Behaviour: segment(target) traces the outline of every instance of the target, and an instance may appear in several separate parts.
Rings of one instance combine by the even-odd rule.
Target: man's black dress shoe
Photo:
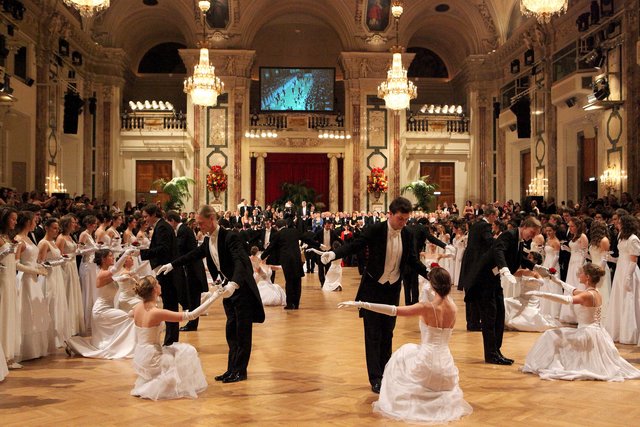
[[[379,382],[375,382],[371,387],[372,392],[379,394],[380,392],[381,387],[381,383]]]
[[[294,305],[291,305],[289,304],[285,306],[284,309],[287,310],[292,310],[296,308]]]
[[[493,355],[485,357],[485,363],[491,364],[502,365],[510,365],[514,362],[510,362],[496,354],[497,355]]]
[[[506,357],[499,351],[498,352],[499,357],[500,357],[505,360],[511,364],[515,363],[514,362],[514,360]]]
[[[238,372],[235,372],[230,375],[222,380],[223,383],[233,383],[246,380],[247,379],[247,375],[246,374],[242,374]]]
[[[226,372],[222,374],[215,377],[214,376],[215,381],[223,381],[234,373],[227,371]]]
[[[196,331],[198,329],[186,326],[184,326],[179,328],[179,331],[183,332]]]

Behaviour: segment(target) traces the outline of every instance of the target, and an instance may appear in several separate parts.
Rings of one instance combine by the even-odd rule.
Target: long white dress
[[[580,246],[580,239],[568,242],[571,249],[571,254],[565,282],[573,286],[578,290],[582,290],[586,289],[584,284],[580,283],[577,274],[584,264],[586,257],[586,247],[584,248]],[[577,318],[574,309],[574,305],[562,305],[560,311],[559,320],[564,323],[571,323],[573,324],[577,323]]]
[[[19,272],[17,276],[21,303],[21,318],[22,330],[20,356],[20,360],[29,360],[48,355],[56,349],[53,345],[54,340],[52,335],[51,320],[48,303],[42,291],[42,287],[38,282],[36,274]],[[39,250],[28,238],[22,241],[25,245],[20,256],[20,263],[32,267],[36,267]]]
[[[619,255],[610,298],[608,315],[604,322],[604,326],[614,341],[626,344],[639,344],[640,306],[640,270],[635,262],[631,261],[630,256],[640,256],[640,239],[635,235],[631,235],[629,238],[618,242]],[[636,267],[630,283],[628,280],[627,271],[632,262]]]
[[[98,267],[94,262],[94,253],[90,253],[83,255],[79,270],[79,275],[83,297],[83,301],[85,325],[85,331],[87,332],[91,330],[91,315],[93,306],[98,296],[98,292],[96,286],[96,280],[98,271]],[[87,246],[96,246],[95,242],[91,236],[87,233],[88,237]]]
[[[449,272],[452,277],[453,277],[454,262],[454,258],[441,258],[439,263],[443,268]],[[450,244],[450,237],[446,234],[438,234],[437,238],[444,243],[448,245]],[[445,248],[436,247],[436,253],[441,254],[445,254]]]
[[[0,271],[0,346],[4,351],[4,357],[1,359],[13,360],[18,356],[20,348],[21,334],[21,325],[20,302],[16,278],[16,260],[15,253],[11,253],[4,256],[0,261],[5,266]],[[7,241],[0,249],[1,250],[8,248],[11,244]]]
[[[541,308],[541,302],[539,297],[525,295],[526,292],[539,290],[540,288],[533,283],[531,284],[526,281],[519,280],[521,293],[518,297],[504,298],[505,312],[505,327],[512,330],[531,332],[539,332],[554,328],[560,327],[561,323],[551,316],[543,314]]]
[[[69,314],[71,322],[71,334],[75,335],[79,334],[83,335],[86,331],[85,317],[84,310],[81,284],[78,269],[76,262],[76,257],[77,243],[64,238],[64,248],[63,252],[69,257],[69,261],[62,265],[62,271],[66,287],[66,291]]]
[[[578,321],[578,328],[567,327],[546,331],[538,340],[529,352],[526,358],[523,372],[538,374],[542,379],[553,380],[588,380],[621,381],[628,379],[640,379],[640,371],[625,360],[620,356],[610,336],[600,325],[601,308],[576,305],[575,310]]]
[[[385,368],[382,381],[379,400],[373,403],[373,410],[387,417],[407,422],[442,423],[457,420],[472,413],[473,409],[463,398],[463,393],[458,384],[458,370],[454,363],[448,344],[453,329],[427,326],[420,318],[421,344],[405,344],[393,353]]]
[[[605,274],[600,280],[596,287],[602,296],[601,316],[603,323],[607,316],[611,289],[611,272],[605,258],[607,254],[602,251],[598,246],[590,245],[589,248],[589,252],[591,256],[592,263],[603,268],[605,272]]]
[[[254,272],[254,277],[256,281],[263,305],[266,306],[282,306],[286,305],[286,294],[284,289],[280,286],[271,282],[272,269],[266,265],[258,265],[259,271]]]
[[[136,336],[133,319],[124,311],[114,308],[114,299],[119,286],[113,281],[98,289],[98,297],[93,307],[92,314],[92,337],[86,337],[75,336],[68,340],[69,347],[76,353],[85,357],[94,358],[112,359],[129,358],[133,357],[136,344]]]
[[[39,276],[38,280],[41,286],[47,302],[51,318],[54,337],[53,345],[58,348],[63,346],[64,342],[73,335],[71,331],[71,321],[68,308],[67,293],[61,265],[56,265],[48,268],[49,272],[48,276]],[[61,257],[61,252],[53,243],[46,241],[49,246],[45,262],[58,261]]]
[[[117,308],[127,313],[135,307],[139,303],[143,300],[134,292],[135,281],[131,276],[127,276],[125,277],[121,277],[117,282],[119,289],[117,296],[116,307]]]
[[[7,366],[5,354],[2,348],[2,346],[0,343],[0,381],[3,381],[6,376],[7,376],[8,372],[8,368]]]
[[[130,395],[155,400],[174,399],[186,397],[191,398],[197,398],[197,394],[205,390],[208,385],[196,350],[192,345],[176,342],[169,346],[161,347],[160,338],[164,323],[160,325],[146,328],[135,326],[135,330],[137,338],[137,343],[133,360],[134,369],[138,377]]]
[[[555,249],[549,245],[544,246],[545,257],[542,265],[548,269],[552,268],[556,270],[556,277],[559,273],[559,255],[560,251]],[[540,302],[540,309],[542,314],[550,316],[555,319],[559,318],[561,307],[561,303],[542,298]],[[544,278],[545,283],[540,290],[544,292],[552,293],[562,295],[563,291],[562,287],[549,279],[550,278]]]
[[[453,282],[454,286],[458,286],[461,268],[462,260],[466,248],[468,236],[466,234],[461,236],[456,235],[453,240],[453,245],[456,249],[454,261],[454,267]]]
[[[343,260],[339,259],[331,262],[331,264],[325,276],[325,281],[322,287],[322,291],[328,292],[335,291],[341,289],[342,275],[342,267],[341,262]]]

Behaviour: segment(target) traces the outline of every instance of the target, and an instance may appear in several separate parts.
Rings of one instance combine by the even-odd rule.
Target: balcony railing
[[[121,116],[121,131],[131,131],[135,130],[142,131],[177,131],[186,130],[187,126],[186,116],[181,114],[176,115],[172,113],[144,113],[126,114],[126,113]]]
[[[326,114],[316,113],[265,113],[261,114],[253,114],[250,118],[251,127],[258,128],[271,128],[281,130],[287,129],[300,130],[312,130],[329,128],[342,129],[344,125],[344,119],[342,115],[333,113]]]
[[[408,132],[428,132],[465,134],[469,132],[469,119],[466,117],[456,116],[444,117],[436,115],[415,115],[407,118],[406,123],[406,128]]]

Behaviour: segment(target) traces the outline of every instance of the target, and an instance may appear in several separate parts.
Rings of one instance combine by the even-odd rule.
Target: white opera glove
[[[606,255],[602,257],[600,261],[600,267],[604,269],[606,268],[607,261],[607,257]]]
[[[638,268],[636,263],[635,262],[631,262],[628,266],[626,273],[625,288],[627,292],[632,292],[633,290],[633,277],[637,268]]]
[[[572,295],[576,288],[573,286],[561,280],[557,276],[551,275],[550,274],[549,278],[551,281],[561,286],[568,295]]]
[[[310,248],[305,250],[307,251],[305,252],[311,252],[316,254],[320,256],[322,256],[325,252],[314,248]]]
[[[394,305],[379,304],[360,301],[346,301],[338,304],[338,308],[349,308],[353,307],[361,309],[365,309],[371,311],[390,316],[397,316],[397,307]]]
[[[221,288],[222,292],[222,297],[225,298],[232,296],[236,289],[239,289],[239,285],[235,282],[229,281],[225,286]]]
[[[612,252],[608,252],[605,256],[606,261],[608,262],[617,263],[618,260],[619,259],[612,256]]]
[[[571,248],[567,245],[564,244],[560,246],[560,250],[564,251],[571,252]]]
[[[530,286],[537,287],[544,285],[544,280],[533,277],[527,276],[523,276],[521,279],[523,283],[525,283]]]
[[[48,261],[48,264],[53,267],[62,265],[66,263],[68,259],[62,258],[54,260],[52,260]]]
[[[166,274],[171,272],[174,268],[171,263],[169,263],[162,266],[157,270],[156,275],[161,275]]]
[[[121,256],[118,259],[116,263],[108,269],[112,274],[120,270],[123,266],[130,251],[134,251],[131,249],[129,249]]]
[[[49,270],[47,270],[44,266],[40,265],[32,266],[26,265],[19,262],[17,263],[16,264],[16,270],[21,272],[35,275],[39,275],[46,276],[49,274]]]
[[[502,267],[499,272],[501,276],[505,278],[511,285],[516,285],[517,281],[515,277],[510,271],[508,267]]]
[[[329,252],[325,252],[322,254],[320,259],[323,264],[328,264],[332,261],[336,259],[336,255],[335,252],[331,251],[327,251]]]
[[[204,301],[197,308],[190,312],[188,311],[183,311],[183,320],[193,320],[197,318],[201,315],[205,313],[212,304],[212,303],[218,299],[222,296],[222,292],[215,291]]]
[[[89,248],[79,249],[77,251],[77,255],[81,255],[82,256],[96,252],[97,248],[91,247],[87,247]]]
[[[568,305],[573,304],[573,295],[563,295],[546,292],[536,291],[530,291],[523,294],[526,296],[532,297],[535,296],[540,297],[564,304]]]

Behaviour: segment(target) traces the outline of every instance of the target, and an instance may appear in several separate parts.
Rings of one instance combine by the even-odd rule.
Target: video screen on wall
[[[286,68],[260,67],[260,108],[262,112],[287,111],[313,111],[317,112],[334,110],[334,98],[335,68]]]

